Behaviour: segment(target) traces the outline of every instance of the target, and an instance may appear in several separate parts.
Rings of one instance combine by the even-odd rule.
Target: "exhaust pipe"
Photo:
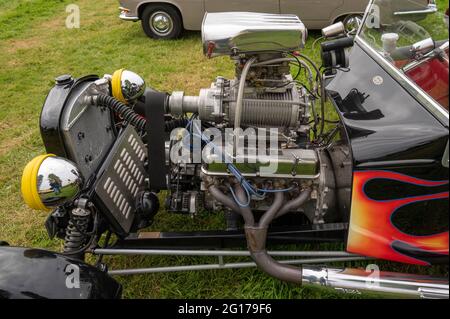
[[[303,205],[310,197],[311,189],[305,189],[299,197],[288,202],[283,205],[284,197],[283,193],[275,193],[273,204],[256,224],[250,208],[238,207],[234,200],[220,191],[218,187],[213,185],[208,188],[212,195],[226,206],[243,216],[245,223],[245,231],[247,239],[248,248],[252,257],[259,268],[270,275],[283,281],[299,284],[307,284],[333,288],[342,292],[358,294],[362,292],[380,293],[384,296],[394,298],[398,297],[409,298],[449,299],[449,284],[448,279],[417,275],[388,272],[369,272],[362,269],[353,269],[349,268],[343,269],[329,268],[322,266],[311,266],[297,267],[281,264],[268,255],[266,248],[267,230],[270,223],[275,219],[294,209]],[[245,201],[245,196],[242,187],[237,184],[234,188],[239,200]]]
[[[417,275],[388,272],[369,272],[362,269],[336,269],[324,267],[303,267],[302,272],[302,283],[316,285],[333,288],[346,293],[357,293],[366,292],[379,293],[386,297],[396,298],[400,297],[432,299],[449,299],[449,284],[448,279]]]

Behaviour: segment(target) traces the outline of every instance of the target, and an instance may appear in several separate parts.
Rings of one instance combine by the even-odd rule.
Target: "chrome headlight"
[[[66,159],[52,155],[43,155],[35,158],[25,167],[22,177],[22,183],[21,188],[23,197],[27,205],[34,209],[41,210],[48,210],[52,208],[60,206],[73,200],[79,195],[83,185],[82,175],[74,163]]]
[[[136,100],[141,97],[144,93],[146,88],[146,84],[144,80],[137,74],[131,71],[121,69],[114,72],[111,82],[112,88],[112,92],[114,97],[124,103],[128,103]]]

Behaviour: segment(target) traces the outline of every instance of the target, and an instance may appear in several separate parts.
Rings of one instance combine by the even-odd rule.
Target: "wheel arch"
[[[352,15],[359,15],[363,16],[364,14],[364,12],[356,11],[352,11],[354,12],[347,12],[343,13],[341,12],[338,14],[333,16],[330,20],[330,24],[336,23],[340,21],[343,21],[347,16]]]
[[[146,7],[150,5],[164,5],[169,6],[176,10],[180,17],[182,24],[184,28],[184,18],[182,12],[178,6],[174,2],[170,1],[144,1],[139,4],[137,8],[137,11],[139,19],[142,19],[142,15]]]

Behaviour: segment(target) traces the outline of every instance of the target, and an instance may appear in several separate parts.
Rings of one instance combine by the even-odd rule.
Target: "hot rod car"
[[[325,28],[321,45],[322,67],[302,53],[308,31],[297,16],[240,12],[206,14],[202,29],[203,50],[207,58],[229,55],[236,69],[234,80],[218,76],[213,84],[194,97],[181,92],[164,93],[147,87],[144,80],[134,72],[122,69],[101,77],[92,75],[77,78],[67,75],[58,77],[43,106],[40,121],[41,134],[47,153],[34,159],[25,167],[22,179],[22,195],[30,208],[50,211],[45,225],[50,236],[64,239],[64,252],[56,253],[0,246],[0,296],[55,297],[51,286],[58,286],[58,297],[73,297],[57,279],[78,269],[85,292],[75,297],[118,297],[121,287],[107,275],[124,275],[156,272],[250,267],[254,265],[275,278],[294,283],[327,286],[351,293],[366,290],[413,297],[448,298],[448,278],[388,272],[373,273],[358,269],[339,269],[322,266],[326,263],[371,258],[425,266],[448,263],[449,230],[448,225],[448,27],[443,16],[437,13],[417,23],[403,18],[390,9],[395,1],[373,0],[367,9],[363,24],[355,37],[348,36],[342,22]],[[157,255],[250,256],[254,263],[223,263],[222,257],[218,264],[132,269],[110,269],[101,262],[104,255]],[[162,208],[167,213],[183,214],[194,219],[199,210],[222,212],[226,227],[218,231],[173,232],[144,232]],[[323,243],[344,242],[346,251],[289,251],[267,250],[277,244]],[[25,284],[17,279],[24,263],[39,270],[21,277],[28,278]],[[83,263],[85,253],[99,257],[94,267]],[[329,107],[336,111],[335,118],[327,111]],[[281,256],[304,259],[279,260]],[[305,72],[305,84],[298,77]]]

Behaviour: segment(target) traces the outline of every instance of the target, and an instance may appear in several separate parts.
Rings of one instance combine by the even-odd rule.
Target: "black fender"
[[[34,249],[0,246],[0,299],[117,299],[121,297],[122,287],[118,282],[99,269],[83,262],[54,252],[38,249]]]

